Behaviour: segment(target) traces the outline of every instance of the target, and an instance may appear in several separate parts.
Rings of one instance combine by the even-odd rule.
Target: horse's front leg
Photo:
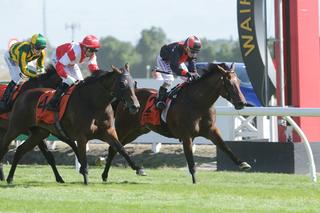
[[[106,158],[106,162],[104,170],[102,174],[102,179],[105,183],[107,181],[108,177],[108,175],[112,161],[117,152],[117,150],[116,152],[112,146],[109,146],[107,160]]]
[[[46,159],[48,163],[51,167],[55,176],[56,182],[60,183],[64,183],[64,181],[60,174],[59,173],[56,167],[55,159],[54,159],[53,155],[48,149],[47,144],[46,146],[45,141],[41,141],[38,145],[39,148],[42,153]]]
[[[118,140],[117,134],[115,130],[115,129],[112,128],[108,130],[106,135],[104,137],[104,141],[105,141],[123,156],[126,160],[130,166],[133,170],[136,170],[136,174],[140,174],[141,170],[143,173],[143,169],[135,164],[133,160],[131,159],[129,155],[126,151],[122,145]]]
[[[239,166],[240,169],[246,171],[251,169],[251,167],[248,163],[241,160],[237,157],[234,154],[231,150],[222,139],[221,134],[218,128],[216,127],[209,131],[207,138],[213,142],[216,146],[229,156],[234,163]]]
[[[78,157],[79,162],[81,165],[79,172],[83,175],[84,180],[84,184],[87,185],[88,183],[88,168],[86,154],[86,148],[87,140],[77,140],[77,146],[79,158]]]
[[[193,138],[190,137],[182,139],[183,143],[184,152],[188,165],[189,171],[192,177],[192,181],[194,185],[196,183],[195,172],[196,172],[194,160],[193,156],[192,147],[192,139]]]

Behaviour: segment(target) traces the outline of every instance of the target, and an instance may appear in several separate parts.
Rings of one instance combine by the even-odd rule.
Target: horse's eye
[[[126,82],[120,82],[119,85],[120,88],[122,89],[126,88]]]

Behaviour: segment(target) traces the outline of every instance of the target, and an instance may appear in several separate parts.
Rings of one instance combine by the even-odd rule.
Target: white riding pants
[[[70,86],[76,82],[84,79],[81,71],[78,65],[79,64],[73,64],[75,65],[70,65],[64,66],[64,70],[66,71],[67,75],[67,77],[60,77],[62,78],[62,82],[68,84]],[[57,61],[55,51],[52,56],[52,62],[56,67]]]
[[[23,83],[24,82],[29,79],[29,78],[22,73],[20,69],[20,68],[17,63],[13,61],[10,57],[9,51],[6,51],[4,54],[4,59],[9,69],[9,73],[11,78],[14,83],[19,84]],[[34,61],[28,63],[28,69],[31,69],[36,70],[36,68],[34,62]]]

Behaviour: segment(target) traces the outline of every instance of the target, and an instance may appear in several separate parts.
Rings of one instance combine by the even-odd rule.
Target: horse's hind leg
[[[56,182],[60,183],[64,183],[64,181],[60,175],[56,167],[55,159],[54,158],[51,152],[49,151],[47,146],[43,140],[38,144],[38,146],[44,156],[51,167],[55,176]]]
[[[226,144],[223,140],[221,136],[220,132],[218,128],[215,128],[210,131],[207,137],[210,140],[220,149],[227,154],[236,165],[238,165],[241,170],[250,170],[251,168],[251,167],[248,163],[241,160],[237,157],[234,154],[231,150]]]
[[[186,139],[182,139],[183,143],[183,146],[185,155],[188,165],[189,171],[192,177],[192,181],[194,185],[196,183],[195,172],[196,172],[194,160],[193,156],[192,147],[192,139],[190,138],[184,138]]]
[[[11,131],[8,130],[4,136],[2,142],[0,149],[0,163],[3,159],[4,155],[8,152],[10,143],[19,135],[19,133],[16,129],[12,129]]]
[[[30,130],[30,134],[29,136],[24,143],[19,146],[16,151],[8,177],[7,178],[7,182],[10,183],[13,181],[13,177],[18,163],[24,154],[31,150],[40,143],[42,143],[44,138],[48,137],[49,133],[48,131],[39,128],[35,128]]]

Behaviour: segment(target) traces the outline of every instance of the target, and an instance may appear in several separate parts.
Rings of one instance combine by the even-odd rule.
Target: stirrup
[[[160,110],[164,110],[166,107],[166,103],[163,101],[158,101],[156,104],[156,108]]]

